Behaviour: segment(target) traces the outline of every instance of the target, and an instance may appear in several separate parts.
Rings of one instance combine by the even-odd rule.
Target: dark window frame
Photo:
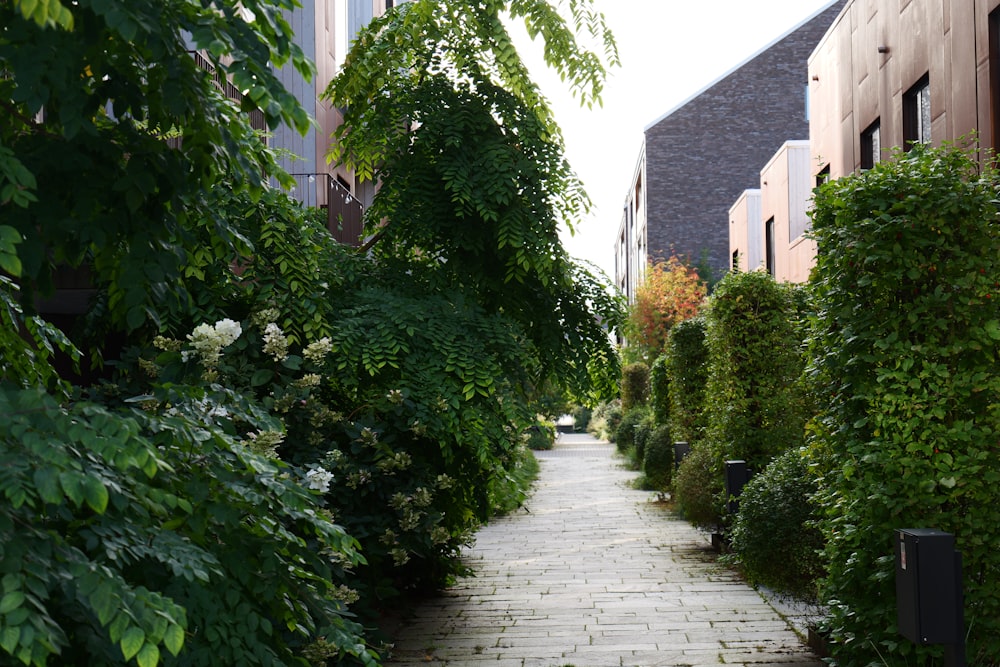
[[[772,216],[765,224],[765,267],[768,273],[773,277],[775,277],[776,254],[774,228],[775,230],[775,218]]]
[[[868,126],[862,133],[860,139],[861,148],[860,163],[860,168],[863,170],[871,169],[881,161],[880,119],[876,119],[873,123]]]
[[[903,129],[904,149],[908,150],[916,143],[929,143],[931,139],[931,108],[929,75],[925,74],[903,95]],[[926,115],[924,112],[926,106]]]

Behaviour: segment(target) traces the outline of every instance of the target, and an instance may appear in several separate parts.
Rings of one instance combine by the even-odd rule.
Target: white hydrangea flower
[[[329,491],[330,483],[333,479],[334,475],[322,467],[318,467],[308,471],[305,475],[308,487],[321,493],[325,493]]]
[[[288,342],[286,337],[276,323],[271,322],[267,324],[263,335],[264,343],[264,352],[272,357],[278,362],[284,361],[288,355]]]
[[[241,324],[230,319],[226,318],[216,323],[214,327],[216,333],[222,343],[223,348],[236,341],[242,333]]]
[[[234,342],[243,333],[240,324],[230,319],[223,319],[213,325],[205,323],[199,324],[187,338],[191,345],[201,358],[204,365],[208,368],[213,368],[219,361],[222,349]],[[182,360],[190,356],[182,354]]]
[[[330,337],[325,337],[313,342],[306,346],[303,352],[303,357],[310,362],[318,364],[322,362],[325,357],[332,351],[332,343]]]

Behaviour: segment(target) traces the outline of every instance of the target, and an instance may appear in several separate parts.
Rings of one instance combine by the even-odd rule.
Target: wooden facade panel
[[[977,48],[969,48],[970,44],[975,45],[977,38],[977,27],[975,19],[975,9],[970,2],[950,0],[948,42],[942,51],[946,53],[945,59],[950,72],[951,111],[947,136],[963,136],[978,127],[977,72]]]
[[[811,191],[814,184],[810,168],[810,151],[808,142],[794,142],[788,146],[788,175],[789,241],[793,243],[802,237],[808,226],[808,205],[811,198]]]

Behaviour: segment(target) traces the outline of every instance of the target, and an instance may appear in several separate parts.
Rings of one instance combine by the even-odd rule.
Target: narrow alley
[[[729,569],[716,564],[706,536],[672,515],[655,502],[657,495],[632,489],[629,483],[637,474],[623,468],[612,446],[581,434],[563,434],[553,451],[537,452],[542,472],[525,509],[483,528],[467,557],[477,576],[463,579],[440,597],[425,604],[400,630],[390,666],[409,667],[420,665],[527,667],[625,667],[733,665],[782,665],[792,667],[818,667],[822,664],[793,631],[788,621]]]

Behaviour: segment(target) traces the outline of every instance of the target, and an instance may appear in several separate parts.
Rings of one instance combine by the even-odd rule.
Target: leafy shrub
[[[572,414],[574,421],[574,431],[579,432],[585,432],[591,420],[593,414],[591,409],[585,406],[578,405],[573,408]]]
[[[670,489],[675,462],[673,444],[670,428],[666,425],[659,425],[652,429],[646,441],[645,452],[642,462],[645,488],[662,492]]]
[[[699,276],[696,270],[684,264],[676,257],[671,257],[665,262],[659,262],[648,267],[642,284],[637,288],[635,301],[629,309],[626,334],[629,344],[627,351],[634,348],[641,359],[650,362],[662,353],[670,331],[677,323],[697,315],[706,294],[706,284]]]
[[[614,440],[619,451],[623,453],[634,448],[637,429],[641,428],[642,422],[649,417],[651,413],[648,407],[642,406],[625,412],[614,434]]]
[[[622,411],[626,413],[645,404],[648,400],[650,388],[649,375],[649,367],[644,363],[638,362],[627,365],[623,368],[621,390]]]
[[[491,481],[490,496],[492,500],[494,514],[499,515],[509,514],[521,507],[527,498],[532,484],[538,476],[539,470],[539,464],[532,451],[525,447],[520,447],[514,454],[514,463],[508,467],[506,475],[494,477]]]
[[[659,424],[664,424],[670,421],[670,385],[671,377],[667,365],[667,359],[665,354],[656,358],[650,369],[650,404],[652,408],[655,422]]]
[[[716,286],[707,316],[706,340],[709,358],[706,398],[707,437],[721,465],[724,460],[743,459],[753,469],[762,470],[776,454],[803,444],[805,418],[800,379],[803,365],[802,342],[795,324],[797,320],[790,288],[779,284],[766,272],[729,273]]]
[[[616,399],[611,401],[599,404],[594,410],[587,429],[591,434],[600,439],[613,442],[617,430],[622,418],[621,402]]]
[[[526,444],[529,449],[534,450],[549,450],[554,447],[556,431],[556,427],[553,422],[540,420],[528,428],[526,436]]]
[[[708,349],[705,342],[706,320],[700,316],[678,323],[671,331],[664,356],[664,369],[669,380],[668,403],[669,419],[676,440],[692,443],[701,439],[704,434],[704,424],[705,391],[708,375]]]
[[[917,647],[897,636],[892,553],[893,530],[906,527],[937,528],[954,534],[964,561],[964,585],[970,664],[996,665],[1000,650],[1000,469],[1000,378],[996,365],[1000,332],[1000,235],[998,231],[997,172],[951,145],[940,150],[920,144],[862,173],[833,181],[817,190],[812,225],[819,250],[813,280],[816,320],[810,352],[809,374],[821,410],[811,451],[823,471],[820,498],[830,571],[823,591],[829,597],[834,658],[845,667],[854,667],[879,662],[921,664],[941,648]]]
[[[795,449],[781,454],[745,486],[740,497],[739,511],[734,521],[730,535],[732,551],[750,581],[762,584],[780,592],[808,599],[816,599],[818,579],[825,573],[820,553],[823,546],[823,537],[815,523],[818,513],[813,497],[817,489],[817,478],[809,472],[803,450]]]
[[[641,469],[645,453],[648,440],[656,426],[654,418],[651,411],[647,411],[646,416],[636,425],[635,430],[633,447],[634,449],[634,456],[637,468]]]
[[[5,503],[0,503],[0,560],[5,614],[1,622],[4,650],[24,663],[71,662],[84,655],[86,664],[123,664],[134,657],[141,664],[155,664],[157,656],[171,654],[192,665],[293,663],[308,646],[322,641],[333,656],[374,665],[376,657],[365,648],[361,627],[346,618],[353,592],[335,585],[339,574],[361,562],[356,542],[328,518],[308,471],[275,463],[232,435],[234,424],[241,422],[266,431],[277,426],[256,405],[231,392],[174,385],[115,409],[83,401],[62,406],[39,390],[0,389],[0,465]]]
[[[683,460],[676,474],[673,486],[678,509],[687,520],[698,527],[713,530],[719,527],[722,522],[723,492],[724,494],[721,465],[710,448],[703,442],[693,443],[690,452]]]

